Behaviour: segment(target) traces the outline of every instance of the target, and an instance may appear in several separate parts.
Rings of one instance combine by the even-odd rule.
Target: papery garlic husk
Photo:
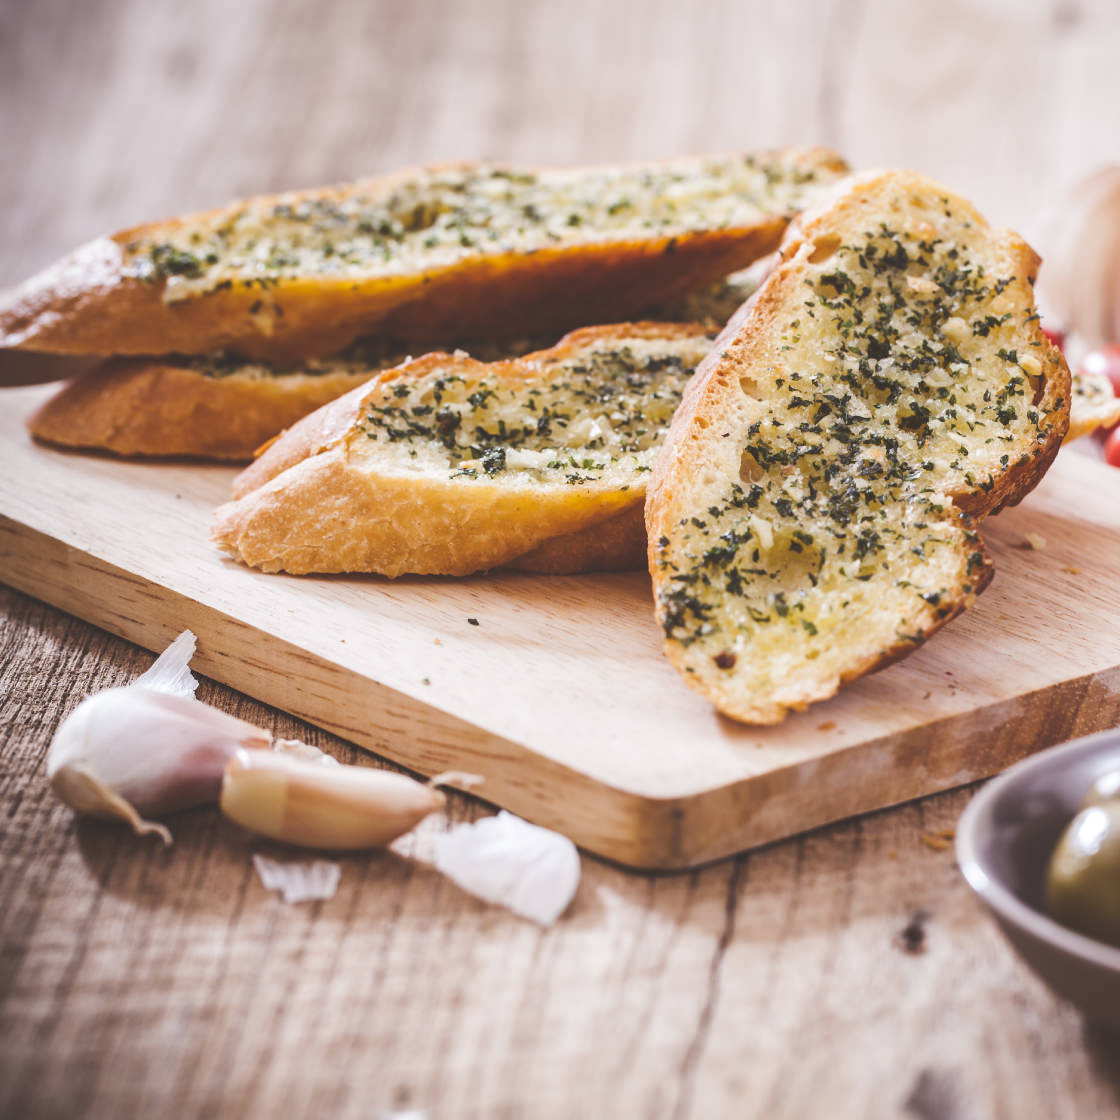
[[[1040,304],[1045,314],[1054,314],[1066,329],[1075,334],[1077,346],[1092,347],[1120,341],[1120,164],[1102,167],[1075,184],[1043,219],[1038,247],[1043,259],[1038,281]]]
[[[158,834],[167,844],[172,840],[166,827],[145,818],[218,799],[224,768],[236,751],[243,748],[269,748],[271,737],[268,732],[193,699],[133,685],[105,690],[84,700],[58,727],[48,753],[45,767],[53,790],[65,803],[80,812],[127,820],[138,834]]]
[[[240,751],[229,761],[221,786],[220,809],[230,819],[256,833],[294,845],[329,850],[353,850],[383,846],[415,827],[424,817],[446,805],[442,792],[398,773],[361,766],[326,766],[285,753]]]
[[[143,687],[155,691],[189,698],[194,696],[199,683],[190,671],[189,664],[196,651],[196,636],[188,629],[179,634],[157,659],[150,668],[130,683],[130,687]]]
[[[501,905],[543,926],[551,926],[567,908],[575,894],[581,877],[580,857],[575,844],[563,835],[530,823],[504,810],[495,815],[458,825],[435,837],[434,865],[463,889],[483,900]]]
[[[255,852],[252,857],[253,864],[264,887],[268,890],[281,892],[285,904],[293,904],[308,901],[328,900],[336,894],[342,871],[337,862],[329,860],[306,860],[286,861],[276,860]]]

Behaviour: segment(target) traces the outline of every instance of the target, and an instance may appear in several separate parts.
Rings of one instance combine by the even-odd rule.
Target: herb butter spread
[[[532,170],[489,166],[422,170],[390,180],[249,200],[209,214],[162,227],[159,240],[142,236],[125,245],[126,274],[145,280],[165,281],[164,298],[177,299],[238,284],[267,288],[283,280],[304,277],[369,280],[449,267],[469,257],[530,253],[555,248],[749,226],[767,215],[790,215],[803,207],[817,183],[835,178],[839,161],[794,151],[717,158],[676,160],[637,168]]]
[[[685,337],[605,339],[563,358],[546,357],[534,362],[530,376],[503,376],[500,369],[457,358],[425,375],[385,381],[366,401],[357,427],[367,440],[364,457],[382,473],[413,472],[427,477],[438,476],[468,484],[485,481],[518,486],[602,483],[625,488],[645,479],[690,375],[711,347],[710,337],[700,334]]]
[[[906,198],[920,220],[848,222],[837,237],[819,237],[771,279],[777,303],[764,310],[767,288],[755,316],[772,313],[761,344],[729,342],[704,387],[724,401],[723,412],[698,410],[685,437],[699,441],[688,478],[665,480],[674,516],[661,518],[654,546],[659,619],[684,671],[714,677],[735,673],[755,695],[775,695],[818,672],[832,684],[913,643],[958,609],[987,582],[990,567],[972,523],[954,504],[954,496],[975,494],[975,509],[1009,472],[1025,467],[1056,439],[1053,413],[1069,404],[1052,396],[1059,360],[1037,329],[1022,259],[993,249],[991,232],[958,213],[948,197]],[[853,644],[870,634],[872,644],[860,667],[847,663]],[[781,717],[780,707],[761,722]]]

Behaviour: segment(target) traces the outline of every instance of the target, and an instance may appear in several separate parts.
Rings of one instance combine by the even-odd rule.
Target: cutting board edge
[[[197,670],[405,766],[429,775],[445,769],[482,768],[496,760],[484,798],[572,837],[581,846],[619,864],[646,869],[679,870],[703,864],[839,820],[987,777],[1034,750],[1120,723],[1120,667],[1090,673],[1029,693],[811,759],[695,790],[660,794],[624,787],[536,753],[529,748],[308,651],[190,595],[158,585],[7,515],[0,514],[0,540],[14,538],[10,549],[0,547],[0,580],[150,649],[159,651],[186,625],[201,637]],[[984,749],[975,726],[954,749],[944,750],[968,724],[1003,727],[1002,753]],[[890,783],[894,752],[908,759],[901,779]],[[1083,696],[1097,684],[1108,699],[1092,708]],[[1030,748],[1008,743],[1007,727],[1015,727]],[[285,689],[286,680],[305,681],[306,689]],[[1032,721],[1046,727],[1042,735],[1027,734]],[[565,810],[558,789],[572,795]],[[888,758],[875,775],[875,759]]]
[[[704,804],[704,817],[716,810],[738,823],[731,833],[719,833],[710,828],[701,836],[693,826],[686,830],[687,861],[680,868],[698,866],[847,819],[990,778],[1029,755],[1070,740],[1120,726],[1120,670],[1119,666],[1091,672],[976,709],[950,716],[716,788],[692,800]],[[821,791],[815,800],[806,783]]]
[[[680,796],[659,796],[632,790],[582,772],[303,649],[193,597],[149,582],[79,547],[63,542],[0,512],[0,581],[156,653],[184,629],[192,629],[200,643],[192,665],[198,672],[336,734],[373,753],[428,776],[448,769],[487,769],[487,760],[498,758],[502,764],[478,796],[545,826],[562,831],[582,847],[621,865],[653,869],[691,866],[679,845],[681,821],[691,807],[706,801],[712,790]],[[563,783],[577,795],[578,815],[562,811],[549,802],[556,783]],[[329,674],[332,696],[316,690]],[[285,689],[285,681],[304,680],[307,688]],[[20,549],[3,544],[15,538]],[[346,682],[340,695],[337,681]]]

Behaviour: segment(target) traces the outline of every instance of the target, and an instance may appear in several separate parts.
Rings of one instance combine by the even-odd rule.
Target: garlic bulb
[[[1041,305],[1060,319],[1064,327],[1077,335],[1079,344],[1089,348],[1120,341],[1120,165],[1106,165],[1077,183],[1045,219],[1039,247],[1043,258],[1038,284]]]
[[[195,634],[184,630],[145,673],[129,686],[107,689],[82,701],[57,729],[46,757],[47,776],[56,796],[79,812],[126,820],[138,834],[156,834],[169,844],[172,838],[166,827],[145,817],[217,799],[225,764],[240,747],[269,747],[269,733],[192,699],[198,683],[189,670],[189,662],[195,651]]]

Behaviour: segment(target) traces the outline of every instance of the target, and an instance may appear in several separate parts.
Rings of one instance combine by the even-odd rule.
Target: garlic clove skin
[[[353,850],[383,846],[415,827],[425,816],[444,807],[446,800],[441,792],[398,773],[359,766],[326,766],[278,752],[239,751],[229,762],[222,782],[220,804],[223,813],[230,819],[256,833],[297,846],[330,850]]]
[[[479,898],[502,906],[545,927],[552,925],[568,907],[577,890],[581,875],[579,851],[571,840],[563,835],[530,823],[504,810],[495,815],[455,826],[435,838],[435,866],[463,889]]]
[[[157,822],[144,820],[132,805],[77,764],[66,764],[51,777],[51,787],[58,798],[77,812],[107,818],[118,818],[130,824],[137,836],[156,835],[169,847],[173,838],[167,827]]]
[[[283,861],[271,859],[259,853],[253,853],[252,862],[265,889],[280,892],[286,904],[295,904],[307,901],[330,900],[336,893],[341,875],[341,869],[338,863],[332,860],[310,860]]]
[[[47,774],[55,794],[77,811],[127,820],[139,834],[155,832],[169,842],[168,830],[146,821],[145,817],[218,799],[224,766],[239,748],[269,748],[270,733],[193,699],[134,686],[108,689],[86,699],[65,719],[56,732],[46,759]]]
[[[198,686],[197,680],[190,671],[189,664],[196,651],[196,637],[192,631],[184,630],[159,656],[150,668],[129,684],[133,687],[143,687],[155,691],[192,698]]]

